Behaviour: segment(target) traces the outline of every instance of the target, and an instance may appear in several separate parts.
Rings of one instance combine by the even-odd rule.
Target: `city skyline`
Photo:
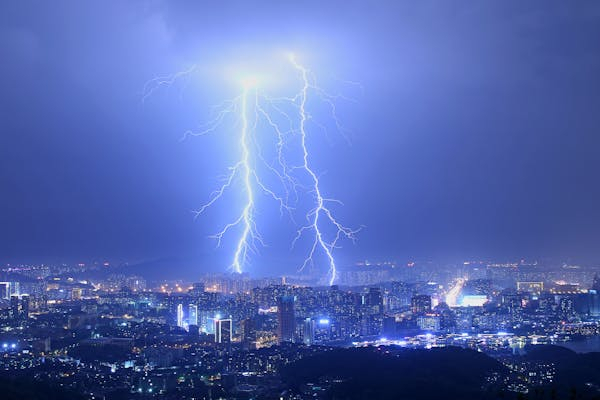
[[[314,282],[301,277],[253,279],[236,273],[205,275],[186,281],[174,279],[151,279],[150,275],[108,265],[35,265],[1,268],[0,297],[0,384],[24,398],[34,399],[45,390],[59,390],[61,399],[70,394],[82,399],[189,399],[219,397],[233,400],[282,398],[286,400],[329,399],[332,394],[345,399],[363,399],[365,394],[378,399],[488,398],[493,399],[563,398],[576,392],[581,399],[596,399],[600,374],[597,362],[600,332],[600,267],[519,262],[513,263],[473,261],[450,265],[417,262],[404,265],[373,264],[340,274],[341,285]],[[451,366],[464,363],[466,369]]]
[[[0,398],[7,400],[600,400],[600,112],[600,1],[418,1],[134,0],[128,1],[22,0],[0,2]]]

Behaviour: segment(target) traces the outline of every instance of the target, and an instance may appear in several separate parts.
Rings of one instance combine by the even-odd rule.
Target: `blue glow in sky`
[[[272,80],[273,91],[289,86],[288,75],[264,70],[273,54],[292,51],[317,74],[325,89],[355,98],[357,102],[340,102],[338,112],[351,140],[336,134],[312,136],[316,170],[329,195],[344,200],[338,216],[349,226],[366,226],[356,245],[345,244],[338,261],[344,265],[360,259],[460,258],[487,257],[511,258],[549,256],[595,261],[599,257],[597,244],[600,239],[599,138],[600,66],[600,8],[596,2],[503,2],[493,3],[387,2],[214,2],[22,2],[0,4],[0,77],[3,89],[0,96],[0,262],[39,261],[75,261],[81,258],[136,260],[174,257],[184,259],[191,270],[222,270],[230,261],[230,251],[214,249],[214,243],[205,239],[223,219],[227,204],[198,220],[192,216],[236,154],[226,154],[231,137],[218,135],[181,141],[182,134],[208,120],[211,105],[240,93],[235,74],[246,70]],[[263,233],[269,245],[256,266],[257,273],[294,272],[303,255],[289,256],[286,220],[275,210],[262,216],[269,226]],[[154,77],[194,66],[199,70],[187,80],[141,102],[143,84]]]

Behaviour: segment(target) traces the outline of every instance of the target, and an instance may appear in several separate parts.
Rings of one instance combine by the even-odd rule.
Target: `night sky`
[[[600,262],[600,3],[593,1],[562,2],[544,1],[453,2],[449,1],[390,1],[369,2],[337,1],[200,1],[188,2],[138,1],[126,2],[4,1],[0,6],[0,262],[67,262],[98,260],[134,261],[178,257],[200,270],[224,270],[231,258],[231,245],[215,250],[215,242],[208,238],[224,221],[220,208],[195,220],[192,212],[207,199],[233,152],[223,135],[181,141],[182,133],[206,120],[211,105],[233,95],[232,83],[214,78],[229,65],[266,63],[273,52],[295,50],[329,88],[347,93],[357,100],[340,104],[339,116],[349,130],[350,143],[334,133],[326,140],[315,139],[314,160],[326,193],[345,202],[335,210],[348,226],[365,226],[355,245],[347,242],[336,252],[340,265],[364,259],[470,259],[478,257],[512,260],[524,257],[549,257],[580,262]],[[266,213],[262,229],[267,245],[253,260],[250,270],[264,273],[293,272],[303,257],[302,251],[289,252],[289,237],[277,232],[289,224]],[[182,85],[159,91],[143,103],[141,92],[148,79],[182,70],[195,63],[202,71]],[[362,91],[345,80],[361,82]]]

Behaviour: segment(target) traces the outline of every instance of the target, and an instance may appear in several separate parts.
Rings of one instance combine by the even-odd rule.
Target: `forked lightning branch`
[[[220,186],[213,191],[205,203],[194,212],[199,217],[230,191],[235,191],[242,200],[232,215],[213,236],[219,247],[227,236],[236,241],[229,269],[242,274],[250,263],[250,256],[265,244],[260,232],[259,216],[256,199],[257,195],[267,195],[283,216],[287,216],[298,226],[292,247],[303,238],[309,242],[307,253],[298,269],[303,270],[309,266],[328,271],[327,279],[330,285],[336,281],[337,269],[334,253],[343,238],[354,242],[358,229],[350,228],[341,223],[335,215],[332,206],[342,204],[339,200],[326,196],[314,164],[309,137],[321,133],[323,126],[316,121],[309,108],[309,101],[313,95],[316,104],[323,104],[338,129],[340,124],[336,113],[335,102],[338,97],[330,95],[318,85],[312,72],[290,55],[289,60],[290,71],[299,88],[289,96],[271,97],[261,90],[261,82],[254,77],[244,78],[240,83],[242,92],[236,97],[226,101],[214,108],[213,118],[196,131],[188,131],[185,136],[201,136],[214,133],[235,134],[238,158],[228,169]],[[169,76],[155,78],[145,85],[143,100],[152,94],[161,86],[170,86],[179,79],[196,71],[196,66]],[[294,214],[300,207],[295,203],[300,196],[310,198],[310,204],[302,215],[303,221],[296,222]],[[297,157],[287,157],[290,152],[296,152]]]

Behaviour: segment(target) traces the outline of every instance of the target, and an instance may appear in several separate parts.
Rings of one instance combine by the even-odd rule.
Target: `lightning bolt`
[[[341,239],[345,238],[355,242],[355,235],[361,229],[351,229],[341,224],[335,216],[331,208],[331,204],[342,204],[339,200],[324,196],[318,174],[312,165],[310,149],[308,144],[309,122],[326,131],[325,127],[310,115],[307,106],[309,95],[313,95],[327,105],[337,130],[344,134],[344,130],[336,114],[336,101],[340,96],[332,96],[318,86],[313,74],[291,56],[291,64],[300,77],[301,89],[291,97],[272,98],[261,92],[255,79],[248,79],[242,82],[243,90],[238,96],[213,107],[209,120],[197,129],[186,131],[183,137],[207,135],[221,130],[231,116],[236,116],[234,129],[228,129],[236,134],[239,153],[239,159],[230,166],[219,187],[211,193],[207,201],[194,212],[196,217],[203,214],[235,186],[243,195],[243,202],[235,218],[212,236],[220,247],[225,236],[235,229],[238,234],[230,268],[233,272],[242,273],[249,262],[249,254],[258,252],[258,245],[265,246],[256,222],[256,196],[261,192],[279,204],[280,214],[286,213],[295,224],[292,204],[299,200],[299,189],[311,194],[312,206],[304,215],[307,222],[298,229],[292,243],[292,248],[305,234],[311,236],[310,248],[299,270],[303,270],[309,265],[314,265],[317,252],[322,252],[327,261],[329,284],[333,285],[337,276],[337,268],[333,253]],[[144,87],[142,102],[146,100],[161,86],[171,87],[176,81],[196,71],[196,65],[187,70],[150,80]],[[262,145],[268,130],[274,134],[274,157],[270,161],[264,154]],[[288,153],[300,154],[293,166],[286,158]],[[299,148],[287,149],[293,138],[299,138]],[[279,182],[277,189],[270,188],[268,176]],[[268,129],[258,129],[259,122],[264,124]]]
[[[221,198],[239,176],[245,197],[245,201],[240,213],[235,220],[227,224],[217,233],[213,236],[217,241],[219,247],[225,235],[232,229],[236,227],[241,227],[241,232],[237,240],[232,262],[230,268],[237,273],[242,273],[251,252],[258,252],[257,244],[264,246],[265,244],[258,230],[255,217],[255,196],[257,188],[279,203],[281,212],[291,210],[288,204],[287,196],[279,196],[261,180],[257,171],[257,162],[260,162],[278,177],[282,183],[287,195],[287,181],[293,180],[285,171],[286,167],[283,158],[283,149],[284,133],[260,104],[260,98],[256,80],[250,79],[243,82],[244,89],[241,95],[234,99],[223,103],[215,118],[206,125],[203,130],[196,132],[187,131],[187,135],[201,136],[214,131],[221,125],[227,114],[235,113],[238,108],[241,121],[239,137],[240,158],[235,165],[229,168],[229,173],[225,178],[221,187],[212,194],[208,202],[195,212],[197,216],[201,215],[211,206]],[[284,173],[279,171],[269,163],[262,155],[262,151],[258,141],[256,129],[260,116],[266,117],[269,124],[277,134],[278,140],[278,158],[280,166],[284,169]]]
[[[142,104],[159,88],[164,86],[168,87],[172,86],[175,82],[182,78],[186,77],[196,70],[197,66],[193,65],[186,70],[180,71],[176,73],[170,75],[162,76],[158,76],[146,82],[143,89],[142,98]]]
[[[307,213],[306,217],[308,224],[301,227],[297,232],[293,244],[302,236],[305,231],[312,231],[314,236],[310,250],[302,265],[301,270],[310,264],[314,264],[314,257],[318,247],[322,250],[327,260],[329,268],[329,286],[333,285],[337,277],[337,268],[333,253],[340,239],[344,236],[354,242],[356,239],[355,235],[360,229],[351,229],[341,224],[336,218],[327,204],[332,203],[342,203],[338,200],[324,197],[320,185],[319,177],[310,165],[309,156],[309,150],[307,144],[307,124],[309,117],[306,107],[309,89],[313,90],[330,105],[336,126],[341,127],[335,112],[335,106],[328,95],[321,88],[310,82],[315,82],[307,68],[297,62],[295,57],[291,54],[290,61],[301,76],[303,85],[299,94],[292,99],[299,102],[299,111],[300,119],[299,130],[303,163],[301,167],[309,176],[311,181],[311,189],[314,199],[315,207]],[[335,233],[333,239],[326,241],[322,227],[325,223],[334,227]]]

